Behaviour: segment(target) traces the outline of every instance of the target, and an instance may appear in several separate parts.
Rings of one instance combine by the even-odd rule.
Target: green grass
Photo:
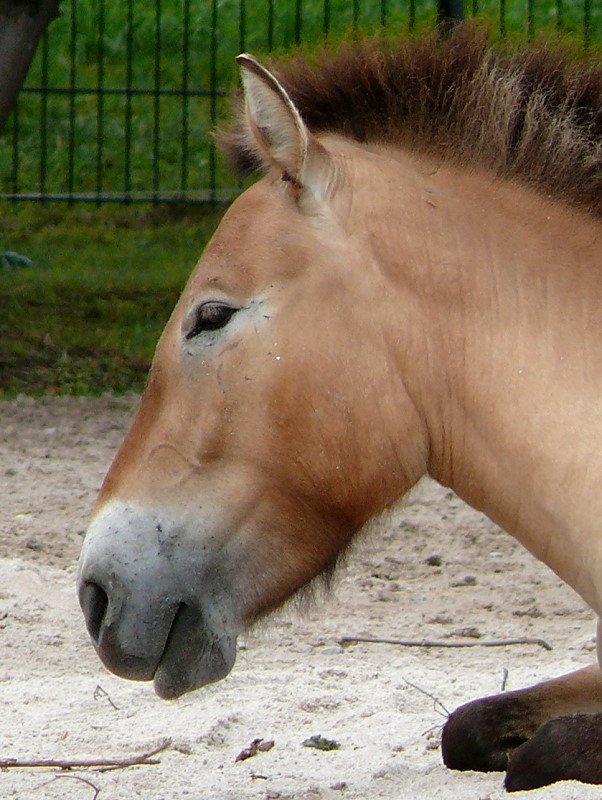
[[[218,221],[217,212],[177,214],[108,209],[86,212],[82,210],[31,208],[18,212],[5,202],[0,205],[0,251],[11,250],[30,257],[34,266],[0,272],[0,397],[22,393],[56,393],[85,394],[142,389],[156,343],[187,278]]]

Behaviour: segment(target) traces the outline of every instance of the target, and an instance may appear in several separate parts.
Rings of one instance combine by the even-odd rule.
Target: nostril
[[[90,582],[85,584],[81,596],[81,603],[86,621],[88,631],[94,642],[98,643],[100,635],[102,624],[108,605],[108,597],[106,593],[99,585]]]

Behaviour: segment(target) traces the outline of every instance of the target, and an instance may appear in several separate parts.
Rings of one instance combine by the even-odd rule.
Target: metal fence
[[[17,105],[0,140],[0,198],[15,200],[178,203],[216,203],[229,201],[238,190],[217,157],[209,135],[227,108],[225,100],[235,82],[234,55],[245,50],[261,54],[384,27],[392,32],[421,30],[437,23],[437,7],[434,0],[154,0],[125,0],[124,4],[103,0],[69,0],[62,4],[62,17],[53,22],[42,41]],[[569,35],[582,47],[598,50],[602,36],[602,0],[467,0],[465,14],[484,16],[503,34],[529,38],[541,33]],[[444,0],[452,10],[461,8],[461,0]]]

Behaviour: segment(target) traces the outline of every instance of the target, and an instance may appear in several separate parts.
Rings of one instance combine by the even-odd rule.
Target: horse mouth
[[[161,699],[173,699],[226,677],[234,665],[236,654],[236,637],[224,626],[211,624],[213,615],[204,613],[199,609],[181,602],[175,613],[162,654],[153,676],[154,689]]]
[[[98,585],[86,584],[82,589],[80,600],[85,613],[88,630],[101,660],[108,669],[119,676],[130,680],[153,681],[156,693],[163,699],[173,699],[224,677],[232,670],[236,654],[236,637],[217,610],[183,602],[163,608],[156,616],[147,616],[149,610],[137,617],[134,627],[124,621],[120,614],[113,616],[107,595]]]

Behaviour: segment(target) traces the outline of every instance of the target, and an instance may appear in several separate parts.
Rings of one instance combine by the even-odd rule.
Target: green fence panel
[[[177,203],[217,203],[230,201],[239,190],[211,144],[211,132],[227,109],[227,97],[237,80],[233,56],[244,50],[261,54],[385,28],[392,33],[418,30],[436,25],[438,9],[434,0],[218,0],[127,0],[123,4],[99,0],[64,0],[61,17],[52,23],[43,39],[17,105],[0,139],[0,197],[14,200]],[[487,18],[501,33],[528,39],[540,34],[568,35],[583,48],[598,49],[602,38],[602,0],[465,0],[465,15]],[[450,8],[458,8],[458,0],[446,0]]]

